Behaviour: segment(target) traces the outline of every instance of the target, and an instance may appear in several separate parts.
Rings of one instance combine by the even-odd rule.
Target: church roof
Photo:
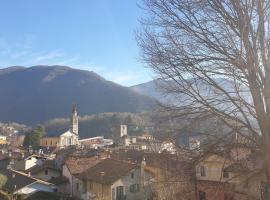
[[[69,136],[76,135],[76,134],[72,132],[69,130],[65,132],[60,135],[60,137],[63,136]]]

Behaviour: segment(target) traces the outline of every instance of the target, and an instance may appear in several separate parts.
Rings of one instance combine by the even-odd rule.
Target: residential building
[[[61,175],[61,170],[57,169],[55,166],[54,160],[46,160],[45,162],[40,165],[36,165],[32,167],[25,171],[28,174],[32,174],[30,175],[36,178],[41,180],[48,181],[54,178],[60,177]]]
[[[21,171],[24,171],[29,169],[35,166],[40,165],[43,163],[44,159],[43,157],[36,155],[32,154],[28,154],[22,153],[21,156],[15,159],[13,159],[14,161],[14,169]]]
[[[183,156],[178,156],[177,154],[150,152],[146,152],[144,151],[119,149],[112,152],[111,157],[115,159],[121,159],[128,162],[141,163],[144,159],[146,164],[144,168],[145,173],[144,180],[145,178],[144,190],[147,195],[151,196],[151,199],[162,199],[179,200],[179,195],[181,195],[181,198],[185,200],[195,200],[195,194],[194,175],[193,164],[187,155]]]
[[[114,141],[111,139],[105,139],[104,136],[98,136],[96,137],[88,138],[80,140],[79,141],[80,144],[85,148],[102,148],[108,146],[113,145]]]
[[[212,198],[222,200],[234,199],[241,200],[253,199],[256,197],[261,197],[260,199],[264,200],[263,196],[263,192],[265,188],[266,178],[265,174],[260,170],[261,164],[261,160],[259,156],[251,154],[243,159],[239,160],[235,160],[228,156],[215,154],[211,154],[201,161],[196,165],[196,184],[197,200],[204,200]],[[242,158],[244,156],[239,156]]]
[[[176,148],[173,140],[171,139],[167,139],[161,143],[161,148],[160,152],[166,151],[167,152],[172,153],[170,154],[175,154],[176,152]]]
[[[144,170],[142,166],[133,163],[121,161],[109,158],[107,158],[94,166],[90,168],[86,171],[78,175],[77,177],[80,181],[79,184],[80,188],[81,198],[85,200],[93,199],[114,200],[125,200],[145,199],[144,186]]]
[[[85,171],[98,163],[103,159],[105,155],[103,154],[99,156],[91,156],[87,157],[79,156],[69,156],[62,167],[62,172],[63,176],[67,178],[69,181],[69,189],[68,193],[72,196],[80,197],[79,184],[79,180],[77,179],[77,175],[84,172]]]
[[[15,195],[19,195],[21,194],[26,195],[30,195],[36,192],[42,191],[47,192],[54,192],[55,188],[53,184],[37,179],[36,179],[32,177],[27,174],[13,170],[9,169],[3,169],[5,170],[0,170],[0,173],[6,176],[7,177],[7,181],[3,187],[3,190],[10,194]]]

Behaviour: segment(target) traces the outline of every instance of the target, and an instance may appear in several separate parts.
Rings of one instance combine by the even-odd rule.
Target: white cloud
[[[136,71],[114,71],[108,72],[104,74],[100,74],[102,75],[108,80],[112,81],[119,84],[127,86],[131,86],[136,84],[144,82],[145,76],[144,78],[145,72],[143,71],[138,70],[138,71],[134,72]]]
[[[43,54],[38,54],[34,57],[32,61],[35,63],[38,62],[43,62],[52,60],[57,58],[61,58],[64,57],[65,54],[62,52],[58,50],[54,50]]]
[[[54,65],[55,64],[56,65],[60,65],[69,66],[73,67],[74,63],[74,62],[79,61],[80,58],[77,56],[69,58],[61,58],[64,60],[55,61]]]
[[[17,51],[19,52],[11,53],[10,57],[13,59],[17,59],[27,55],[29,52],[27,51]]]

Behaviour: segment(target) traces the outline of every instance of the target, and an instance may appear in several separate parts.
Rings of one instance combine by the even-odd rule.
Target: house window
[[[79,183],[76,183],[76,190],[79,191]]]
[[[116,200],[123,200],[124,198],[124,186],[118,186],[116,189]]]
[[[44,173],[46,174],[44,175],[48,175],[48,169],[46,169]]]
[[[131,173],[131,178],[134,179],[134,173]]]
[[[134,184],[130,186],[130,192],[133,193],[139,192],[140,189],[139,184]]]
[[[202,191],[199,191],[199,200],[206,200],[206,193]]]
[[[229,178],[229,172],[225,171],[223,171],[223,178]]]
[[[206,175],[205,167],[203,166],[201,166],[200,169],[200,173],[202,177],[205,177]]]

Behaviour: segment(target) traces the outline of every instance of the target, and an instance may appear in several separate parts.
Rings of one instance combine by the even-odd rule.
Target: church
[[[45,137],[40,140],[40,146],[45,147],[63,147],[79,145],[78,123],[78,117],[76,105],[73,105],[70,120],[70,126],[69,130],[68,130],[57,137]]]

